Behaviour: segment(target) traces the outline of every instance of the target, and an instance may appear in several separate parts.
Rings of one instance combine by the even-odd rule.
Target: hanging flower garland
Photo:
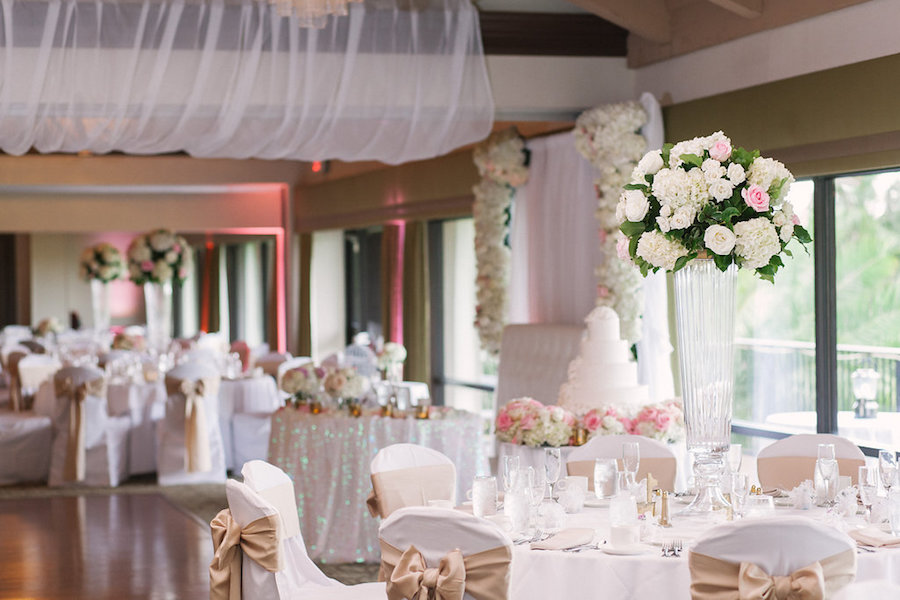
[[[647,121],[646,112],[637,101],[602,106],[585,112],[578,117],[574,131],[576,148],[601,173],[595,181],[598,203],[596,214],[600,247],[603,259],[595,271],[598,282],[597,291],[597,305],[612,307],[620,317],[622,337],[633,344],[641,338],[640,318],[644,307],[642,277],[628,255],[627,240],[619,230],[620,221],[616,209],[622,188],[630,181],[631,173],[646,150],[646,140],[638,131]]]
[[[482,179],[473,189],[475,200],[473,208],[477,275],[476,284],[476,315],[474,324],[479,333],[482,348],[492,355],[498,355],[508,306],[507,291],[509,274],[510,252],[508,242],[509,212],[515,188],[524,184],[528,178],[528,154],[523,138],[512,128],[492,135],[474,149],[474,160]]]

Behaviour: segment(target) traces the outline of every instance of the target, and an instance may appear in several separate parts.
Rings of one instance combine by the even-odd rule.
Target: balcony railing
[[[816,405],[815,344],[810,342],[738,338],[736,342],[735,385],[735,418],[761,422],[771,413],[794,411],[815,411]],[[900,348],[850,345],[839,344],[837,348],[838,358],[838,410],[850,410],[855,399],[852,390],[852,373],[859,368],[872,368],[880,374],[877,399],[881,411],[897,411],[900,404]]]

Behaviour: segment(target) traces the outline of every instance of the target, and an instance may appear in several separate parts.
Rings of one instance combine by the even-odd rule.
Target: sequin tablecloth
[[[369,514],[365,502],[371,488],[370,461],[381,448],[396,443],[407,442],[420,444],[437,450],[448,456],[456,464],[458,485],[457,496],[461,501],[475,474],[488,470],[481,440],[483,424],[480,416],[465,412],[457,412],[440,419],[416,420],[412,418],[396,419],[373,416],[360,417],[311,415],[290,409],[281,409],[273,415],[268,459],[293,477],[302,531],[310,556],[323,562],[379,562],[378,529],[381,520]]]

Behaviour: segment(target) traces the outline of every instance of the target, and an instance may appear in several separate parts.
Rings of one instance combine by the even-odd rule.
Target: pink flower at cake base
[[[627,417],[621,414],[612,405],[605,408],[598,408],[590,410],[583,416],[581,421],[583,426],[587,429],[589,438],[599,435],[620,435],[630,433],[631,429],[631,420]]]
[[[670,400],[662,403],[647,405],[642,408],[632,420],[630,433],[668,442],[673,442],[682,439],[684,435],[684,423],[683,408],[680,400]]]
[[[573,414],[559,406],[546,406],[531,398],[524,397],[512,400],[499,410],[495,423],[496,436],[499,441],[532,446],[560,446],[568,444],[573,435],[576,420]]]

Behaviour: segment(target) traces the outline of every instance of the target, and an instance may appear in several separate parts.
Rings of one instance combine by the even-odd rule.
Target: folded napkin
[[[589,528],[567,528],[544,540],[531,543],[531,549],[548,550],[563,550],[589,544],[593,541],[594,535],[594,530]]]
[[[859,529],[848,531],[849,535],[859,543],[863,545],[875,547],[900,547],[900,537],[895,536],[890,533],[882,531],[878,526],[870,526]]]

